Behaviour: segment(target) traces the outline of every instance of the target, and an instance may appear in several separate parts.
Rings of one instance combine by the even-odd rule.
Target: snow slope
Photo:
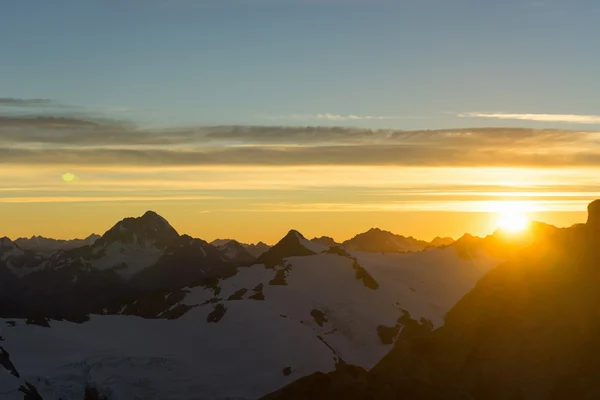
[[[110,399],[195,399],[256,398],[315,371],[333,371],[337,362],[342,361],[370,368],[391,349],[391,343],[381,339],[378,327],[393,327],[406,309],[415,318],[427,318],[435,325],[442,325],[444,313],[499,261],[477,250],[470,258],[462,257],[453,246],[406,254],[340,253],[323,252],[313,255],[284,257],[279,265],[267,267],[263,264],[239,268],[237,274],[209,285],[185,288],[185,297],[171,308],[182,310],[176,319],[150,319],[121,315],[93,315],[89,321],[79,324],[63,321],[51,321],[50,328],[27,324],[17,319],[14,328],[0,318],[0,333],[6,340],[1,343],[11,350],[12,360],[24,378],[33,384],[46,399],[81,399],[86,383],[96,387]],[[297,240],[305,247],[305,239],[300,235]]]

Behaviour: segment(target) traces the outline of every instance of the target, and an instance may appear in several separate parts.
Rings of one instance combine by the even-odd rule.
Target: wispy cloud
[[[138,202],[161,201],[188,201],[211,200],[215,198],[204,196],[141,196],[119,197],[95,196],[97,197],[72,196],[74,197],[54,196],[49,197],[18,197],[0,198],[0,204],[17,203],[15,204],[32,203],[82,203],[97,202],[101,203],[106,202]]]
[[[120,121],[70,117],[40,116],[0,116],[0,164],[39,165],[49,164],[62,165],[113,166],[120,165],[163,166],[274,165],[384,165],[423,166],[570,166],[600,165],[600,142],[597,134],[589,132],[549,129],[503,128],[482,128],[406,131],[394,129],[365,129],[334,126],[293,127],[281,126],[234,126],[192,127],[158,130],[144,129]]]
[[[345,114],[323,113],[319,113],[317,114],[298,114],[276,115],[267,115],[263,114],[257,115],[258,118],[272,120],[306,120],[304,121],[313,120],[340,121],[349,121],[372,120],[398,120],[407,119],[410,117],[392,116],[366,115]]]
[[[415,200],[411,201],[376,203],[336,203],[332,202],[322,203],[267,203],[257,204],[250,208],[228,209],[229,212],[259,213],[263,212],[276,213],[307,213],[358,212],[408,212],[420,211],[457,212],[496,212],[506,205],[506,201],[486,200],[467,200],[445,201]],[[587,199],[567,200],[542,200],[528,201],[516,200],[512,203],[521,205],[526,212],[557,211],[567,212],[572,211],[579,211],[585,208],[588,203]]]
[[[399,119],[404,117],[346,114],[289,115],[280,117],[304,122],[305,117],[316,121],[310,126],[195,126],[164,129],[146,129],[125,121],[100,117],[87,113],[76,113],[69,109],[64,113],[52,113],[60,110],[42,105],[36,111],[33,107],[26,116],[8,113],[0,114],[0,165],[65,165],[109,168],[123,166],[137,166],[148,168],[215,166],[309,166],[325,165],[368,166],[463,166],[534,166],[541,167],[564,166],[600,166],[600,137],[594,132],[551,129],[500,128],[479,128],[426,130],[372,129],[341,127],[343,121]],[[539,114],[461,113],[461,117],[521,119],[556,122],[600,123],[600,116]],[[2,98],[0,102],[17,104],[46,103],[44,99],[22,99]]]
[[[12,98],[0,98],[0,106],[19,107],[31,107],[44,106],[49,105],[53,103],[50,99],[34,99]]]
[[[513,120],[521,120],[545,122],[551,122],[581,124],[600,124],[600,115],[589,115],[567,114],[535,114],[523,113],[519,114],[515,113],[490,113],[468,112],[466,113],[459,113],[458,116],[465,118],[487,118]]]
[[[350,114],[346,115],[334,114],[327,113],[325,114],[317,114],[316,119],[336,121],[357,120],[393,120],[402,119],[402,117],[388,116],[363,116]]]

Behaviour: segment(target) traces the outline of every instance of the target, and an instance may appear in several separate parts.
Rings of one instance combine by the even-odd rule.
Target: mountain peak
[[[143,220],[147,221],[151,221],[164,224],[169,225],[168,221],[164,218],[155,212],[151,210],[149,210],[145,212],[141,218]]]
[[[350,250],[370,252],[395,252],[418,251],[422,250],[430,244],[424,241],[418,240],[411,237],[406,237],[383,230],[379,228],[370,228],[367,232],[361,233],[352,238],[342,243],[344,247]]]
[[[113,242],[118,241],[124,243],[132,243],[136,242],[141,245],[151,242],[164,246],[176,240],[179,236],[176,230],[169,224],[167,220],[158,214],[152,211],[147,211],[143,216],[135,218],[131,217],[123,219],[106,232],[102,237],[106,242]]]
[[[305,237],[298,231],[294,229],[291,229],[286,235],[286,237],[291,236],[293,237],[294,236],[300,239],[305,239]]]
[[[597,199],[589,203],[587,210],[588,208],[588,215],[587,224],[589,227],[596,228],[600,228],[600,199]]]
[[[309,241],[299,232],[293,229],[292,229],[275,245],[259,257],[256,261],[257,264],[264,264],[269,267],[277,266],[284,258],[295,256],[302,256],[313,255],[318,253],[311,248],[313,244]]]
[[[17,244],[7,237],[6,236],[0,238],[0,249],[13,249],[18,248]]]

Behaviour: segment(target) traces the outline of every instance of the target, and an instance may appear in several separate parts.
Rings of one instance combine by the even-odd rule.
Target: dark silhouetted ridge
[[[266,252],[259,257],[256,261],[257,264],[263,264],[269,267],[273,267],[281,263],[284,258],[295,256],[306,256],[316,254],[300,243],[303,241],[307,241],[302,234],[295,230],[290,230],[288,234]]]

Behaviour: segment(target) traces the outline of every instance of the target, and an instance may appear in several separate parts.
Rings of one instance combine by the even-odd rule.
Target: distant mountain
[[[255,258],[259,257],[261,255],[268,250],[269,250],[270,246],[266,244],[261,241],[255,244],[249,244],[238,242],[236,242],[240,244],[245,250]],[[217,239],[213,241],[212,240],[211,244],[217,247],[223,246],[230,242],[234,241],[234,239]]]
[[[340,244],[336,242],[333,238],[326,236],[322,236],[320,237],[316,237],[310,240],[311,242],[320,244],[328,247],[339,246]]]
[[[436,237],[430,242],[430,246],[437,247],[445,246],[450,245],[455,241],[453,238],[449,237]]]
[[[489,399],[493,400],[516,399],[600,399],[600,368],[595,354],[600,347],[599,275],[600,255],[600,199],[588,205],[588,224],[559,229],[543,224],[533,223],[525,239],[530,246],[513,247],[510,258],[489,271],[448,313],[443,327],[433,330],[429,324],[414,318],[401,319],[402,330],[391,352],[369,371],[355,366],[339,365],[336,371],[329,374],[317,373],[301,379],[263,399],[267,400],[320,399],[385,399],[430,400]],[[485,239],[466,237],[459,239],[462,246],[487,243],[491,251],[502,239],[507,244],[511,239],[499,231]]]
[[[252,255],[257,258],[258,257],[267,251],[272,247],[268,245],[261,241],[257,242],[259,243],[253,244],[246,244],[242,243],[242,246]]]
[[[43,258],[41,255],[29,250],[24,250],[14,242],[6,237],[4,237],[0,239],[0,275],[3,269],[5,272],[20,276],[32,272],[42,262]]]
[[[84,239],[62,240],[47,238],[40,236],[33,236],[29,238],[19,238],[14,241],[22,250],[31,250],[41,255],[48,256],[60,250],[68,250],[87,245],[91,245],[101,236],[94,234],[92,234]]]
[[[216,247],[222,246],[232,241],[234,241],[234,239],[216,239],[209,243]]]
[[[249,265],[258,258],[251,254],[245,246],[234,240],[231,240],[221,245],[216,246],[223,256],[228,261],[233,262],[239,265]]]
[[[372,252],[405,252],[420,251],[426,248],[430,244],[422,240],[418,240],[412,237],[406,237],[376,228],[373,228],[368,231],[357,235],[353,238],[341,243],[344,248],[355,251]]]

